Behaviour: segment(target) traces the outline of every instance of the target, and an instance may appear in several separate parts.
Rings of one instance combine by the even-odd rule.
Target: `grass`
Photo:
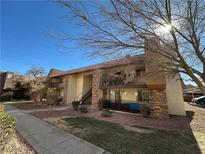
[[[10,104],[10,105],[15,107],[19,109],[29,109],[33,107],[33,103],[32,102],[28,102],[24,103],[25,102],[21,103],[14,103]]]
[[[18,102],[16,103],[11,103],[10,105],[15,107],[19,109],[26,110],[35,109],[41,108],[45,108],[49,107],[45,104],[39,104],[31,102]]]
[[[167,154],[196,153],[200,153],[198,146],[193,134],[188,134],[170,131],[155,130],[151,133],[139,133],[135,131],[131,131],[126,129],[120,125],[108,122],[98,120],[93,118],[83,117],[77,117],[75,118],[67,118],[63,119],[64,123],[68,127],[67,131],[94,144],[107,150],[114,154],[147,154],[154,153]]]

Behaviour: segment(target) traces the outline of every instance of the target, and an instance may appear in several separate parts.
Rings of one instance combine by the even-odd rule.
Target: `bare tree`
[[[34,66],[30,68],[26,73],[28,75],[35,78],[35,79],[39,79],[43,77],[45,77],[45,69],[42,67],[36,67]]]
[[[35,103],[38,102],[42,101],[43,97],[44,99],[46,94],[47,88],[45,82],[46,82],[45,71],[45,69],[41,67],[33,67],[31,68],[25,73],[29,76],[33,78],[35,78],[29,82],[31,89],[31,96]]]
[[[163,67],[171,73],[176,73],[180,72],[186,75],[197,84],[203,93],[205,94],[205,4],[204,0],[121,0],[99,1],[63,1],[61,0],[58,2],[68,10],[68,17],[70,22],[71,17],[80,26],[82,26],[82,33],[75,36],[67,34],[61,34],[56,36],[65,41],[68,40],[74,40],[78,42],[80,47],[87,47],[91,49],[88,53],[92,56],[105,56],[109,55],[122,56],[127,54],[134,55],[143,52],[144,46],[144,41],[153,37],[159,37],[164,47],[157,51],[156,52],[169,60],[163,63]],[[168,46],[171,50],[167,50]]]

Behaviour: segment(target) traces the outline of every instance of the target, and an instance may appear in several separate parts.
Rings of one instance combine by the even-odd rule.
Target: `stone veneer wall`
[[[168,118],[169,116],[168,111],[167,100],[166,96],[166,92],[164,89],[163,91],[157,90],[150,90],[150,112],[152,117],[161,118]]]
[[[100,79],[102,72],[102,70],[97,70],[93,73],[92,86],[92,103],[93,107],[97,108],[97,104],[99,100],[100,96]]]

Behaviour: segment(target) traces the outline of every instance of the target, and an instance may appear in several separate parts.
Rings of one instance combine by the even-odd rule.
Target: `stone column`
[[[150,112],[152,117],[161,118],[168,118],[169,116],[168,111],[167,100],[166,96],[166,92],[165,90],[159,91],[161,90],[150,90]]]
[[[96,72],[95,70],[93,74],[92,85],[92,106],[95,108],[97,108],[98,105],[97,104],[99,100],[100,96],[100,79],[102,74],[102,70],[96,70]]]

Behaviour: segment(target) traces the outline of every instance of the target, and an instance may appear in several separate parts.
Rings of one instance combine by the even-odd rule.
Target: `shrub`
[[[0,146],[2,143],[2,146],[6,144],[6,142],[13,133],[15,129],[15,118],[12,116],[4,112],[4,109],[2,105],[0,103]]]
[[[42,99],[45,99],[47,96],[47,91],[48,91],[46,87],[42,87],[44,88],[34,89],[36,90],[31,92],[31,97],[34,101],[36,103],[41,103]]]
[[[31,92],[30,94],[31,88],[30,82],[17,81],[15,85],[15,89],[13,95],[13,99],[17,100],[26,99],[30,99],[31,97]]]
[[[140,106],[140,110],[141,114],[143,114],[146,118],[150,113],[150,108],[144,104]]]
[[[63,99],[62,97],[57,97],[57,100],[55,101],[57,101],[56,105],[60,105],[62,103]]]
[[[79,102],[80,101],[73,101],[72,104],[74,110],[77,111],[78,110]]]
[[[111,108],[111,104],[110,100],[104,100],[103,104],[103,108],[108,108],[106,109]]]
[[[87,113],[88,111],[87,107],[85,106],[80,106],[79,109],[80,112],[83,113]]]
[[[61,97],[59,97],[58,92],[56,90],[52,89],[48,89],[47,91],[46,98],[46,103],[49,105],[60,105],[60,104],[63,100],[63,98]]]
[[[0,113],[4,111],[4,106],[0,104]]]
[[[1,93],[0,100],[3,101],[11,101],[13,98],[13,94],[7,93],[3,93],[2,95]]]
[[[102,117],[111,117],[112,116],[112,112],[108,109],[106,109],[102,111],[101,114]]]

